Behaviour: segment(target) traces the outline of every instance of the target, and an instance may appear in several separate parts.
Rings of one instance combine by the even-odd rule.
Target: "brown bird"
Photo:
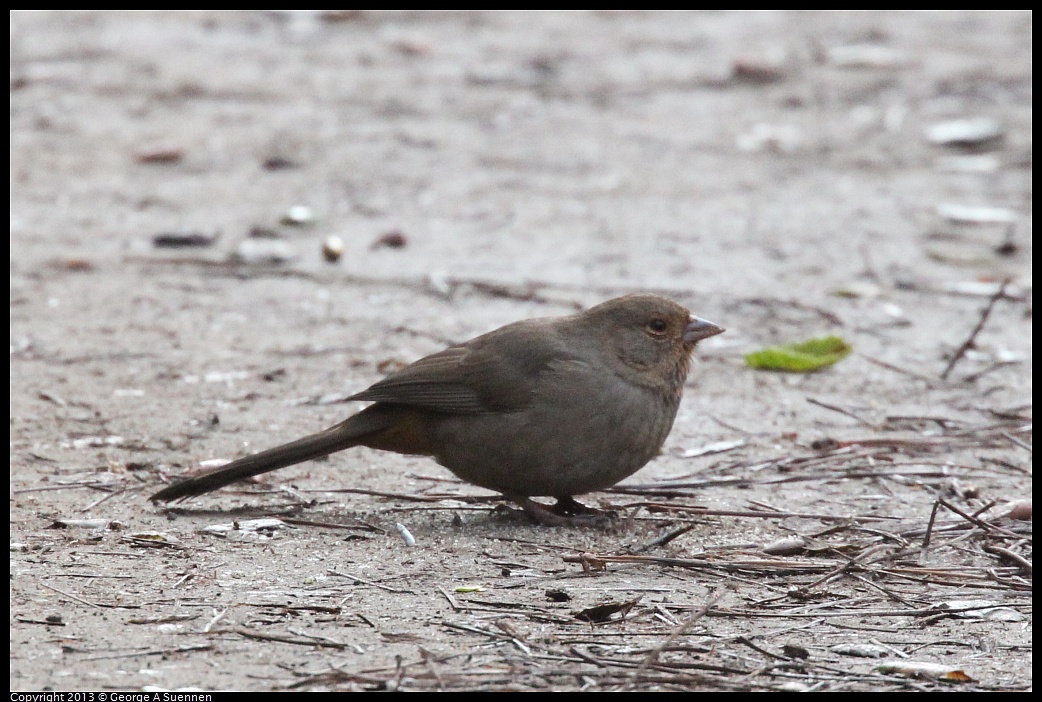
[[[553,524],[568,523],[567,516],[586,510],[572,496],[610,487],[637,471],[657,455],[672,427],[696,342],[723,332],[721,327],[691,315],[685,307],[653,294],[633,294],[610,300],[576,315],[519,321],[419,360],[347,399],[375,402],[343,422],[318,433],[234,461],[211,472],[170,485],[150,497],[157,502],[205,494],[239,480],[357,446],[430,456],[464,481],[498,492],[521,505],[537,522]],[[532,495],[558,498],[553,508],[532,501]]]

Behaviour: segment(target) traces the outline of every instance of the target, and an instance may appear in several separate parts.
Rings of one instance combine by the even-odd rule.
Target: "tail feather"
[[[381,413],[371,413],[364,411],[340,424],[318,433],[238,459],[213,471],[173,484],[149,497],[154,502],[168,502],[173,500],[205,494],[240,480],[324,456],[351,447],[364,444],[371,435],[387,428]]]

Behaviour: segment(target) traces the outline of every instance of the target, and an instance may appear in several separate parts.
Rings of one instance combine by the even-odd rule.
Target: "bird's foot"
[[[549,508],[556,514],[566,516],[593,515],[599,515],[603,516],[607,514],[605,511],[582,504],[570,496],[556,497],[556,504]]]
[[[583,505],[569,496],[557,498],[556,504],[552,506],[547,506],[526,497],[522,498],[513,498],[533,521],[545,526],[594,526],[603,525],[612,515],[610,513]]]

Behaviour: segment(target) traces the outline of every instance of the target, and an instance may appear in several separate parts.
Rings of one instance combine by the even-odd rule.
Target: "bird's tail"
[[[201,495],[221,488],[234,482],[306,461],[322,457],[341,450],[366,443],[367,438],[387,428],[386,418],[383,413],[372,413],[363,411],[340,424],[315,434],[307,436],[292,442],[243,457],[210,472],[175,483],[152,495],[150,499],[155,502],[167,502],[177,499]]]

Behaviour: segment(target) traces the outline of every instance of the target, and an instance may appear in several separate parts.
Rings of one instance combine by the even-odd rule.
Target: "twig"
[[[859,574],[851,574],[852,577],[868,586],[876,589],[885,594],[889,597],[909,607],[913,607],[914,603],[907,599],[899,595],[895,592],[886,588]]]
[[[438,589],[446,599],[453,611],[457,612],[462,611],[460,607],[453,596],[443,587],[439,585]]]
[[[125,488],[120,490],[112,492],[78,510],[80,512],[87,512],[102,503],[112,498],[125,492]]]
[[[899,649],[889,645],[875,638],[870,638],[869,642],[875,645],[888,650],[895,655],[901,658],[909,658],[910,655]]]
[[[329,648],[343,649],[348,648],[347,644],[337,642],[322,638],[311,639],[309,638],[284,636],[275,634],[271,634],[255,631],[241,627],[237,627],[227,629],[217,630],[211,633],[233,633],[248,638],[264,641],[272,641],[296,645],[315,646]]]
[[[982,456],[978,458],[982,463],[1000,466],[1014,472],[1024,475],[1028,475],[1032,472],[1024,467],[1018,466],[1010,462],[998,458]]]
[[[639,547],[632,549],[632,553],[641,553],[656,547],[664,546],[680,536],[694,529],[695,525],[691,524],[675,529],[655,539],[654,539]]]
[[[1005,535],[1017,539],[1019,535],[992,524],[980,518],[966,513],[948,502],[942,498],[938,498],[938,502],[945,507],[959,516],[988,531]]]
[[[397,589],[358,577],[345,572],[329,569],[327,572],[332,575],[348,578],[354,582],[378,588],[393,593],[408,593],[411,591]]]
[[[970,374],[963,378],[963,382],[967,384],[971,384],[975,383],[983,377],[999,369],[1019,363],[1021,361],[1012,360],[1008,361],[1002,361],[996,362],[981,370]]]
[[[798,309],[815,313],[816,314],[830,323],[838,327],[843,327],[844,323],[841,317],[829,310],[812,305],[805,304],[795,299],[789,299],[756,297],[743,300],[743,302],[769,309],[780,307],[788,309]]]
[[[109,604],[92,602],[79,597],[73,594],[47,584],[43,582],[38,583],[46,588],[68,597],[83,604],[93,607],[98,608],[136,609],[140,609],[140,605],[131,605]]]
[[[418,649],[423,663],[434,678],[437,684],[436,691],[445,692],[445,685],[439,670],[435,667],[434,663],[436,656],[421,646]],[[361,654],[364,651],[360,648],[358,652]]]
[[[1028,576],[1032,576],[1032,563],[1022,556],[1008,549],[1002,547],[989,544],[984,544],[982,547],[984,551],[1000,556],[1019,565],[1025,572]]]
[[[931,513],[926,530],[921,548],[923,552],[929,547],[936,516],[940,505],[940,501],[935,501]]]
[[[995,603],[989,603],[964,607],[950,608],[942,606],[927,607],[920,609],[894,610],[854,609],[831,611],[797,612],[792,611],[778,612],[764,612],[752,609],[721,609],[715,610],[714,615],[769,619],[819,618],[858,617],[926,617],[934,615],[949,615],[995,608]],[[1018,606],[1030,607],[1030,604],[1008,604],[1004,606],[1014,609]]]
[[[509,641],[510,637],[503,633],[486,630],[444,620],[440,622],[443,626],[481,635],[497,640],[502,640]]]
[[[858,353],[858,355],[871,363],[895,372],[909,376],[928,383],[931,387],[935,386],[936,380],[927,376],[905,369],[885,361],[867,355],[863,353]]]
[[[15,494],[22,494],[34,492],[52,491],[59,490],[85,488],[105,490],[117,484],[113,482],[104,483],[102,482],[85,482],[76,482],[57,485],[46,486],[17,489],[12,491]]]
[[[841,414],[842,414],[853,419],[858,422],[870,428],[876,428],[876,425],[873,424],[851,412],[842,408],[822,402],[813,398],[808,397],[804,399],[809,403]]]
[[[769,651],[752,642],[750,639],[745,636],[739,636],[734,639],[735,642],[746,646],[770,658],[778,660],[790,660],[784,656],[779,655]]]
[[[664,642],[650,651],[646,658],[642,661],[633,674],[633,679],[641,676],[646,670],[657,662],[658,656],[676,640],[690,631],[696,623],[706,616],[710,610],[722,597],[722,591],[717,591],[701,607],[696,610],[667,637]]]
[[[278,517],[284,522],[291,525],[312,526],[325,528],[349,530],[362,529],[387,534],[386,530],[380,527],[360,521],[355,524],[343,524],[332,522],[310,520],[287,517]]]
[[[713,415],[708,415],[708,418],[729,431],[746,435],[747,436],[751,436],[756,434],[756,432],[750,431],[726,422]]]
[[[966,352],[974,343],[976,338],[983,328],[998,300],[1005,296],[1006,289],[1011,280],[1008,276],[1001,284],[996,292],[992,295],[987,304],[980,314],[978,321],[971,333],[955,352],[944,370],[940,375],[941,380],[947,380],[948,376],[958,362],[962,359]]]
[[[140,656],[161,655],[165,656],[176,653],[183,653],[212,650],[213,644],[196,644],[164,649],[154,649],[114,654],[106,654],[86,657],[78,660],[84,661],[107,660]]]
[[[215,610],[214,615],[209,622],[205,625],[203,629],[203,633],[209,633],[219,620],[223,618],[227,612],[229,608],[226,608],[219,611]]]
[[[898,517],[881,516],[835,515],[816,513],[805,513],[781,511],[751,510],[733,510],[713,509],[691,505],[685,505],[651,502],[639,502],[623,505],[621,509],[627,509],[633,507],[650,507],[666,511],[686,512],[709,516],[725,516],[759,518],[763,519],[792,518],[816,519],[827,522],[890,521],[899,521]]]
[[[464,502],[490,502],[504,499],[499,495],[482,495],[478,496],[450,494],[422,495],[397,493],[357,488],[342,488],[330,489],[310,489],[301,490],[302,493],[316,492],[331,493],[348,493],[395,499],[406,501],[427,503],[447,500],[456,500]]]
[[[847,561],[809,584],[799,588],[800,594],[808,593],[814,588],[851,569],[859,566],[863,567],[862,561],[866,561],[867,557],[875,555],[875,551],[881,548],[886,548],[881,545],[877,545],[866,550],[854,557],[848,557],[841,553],[836,552],[842,557],[847,559]]]
[[[1014,436],[1010,433],[1006,431],[1000,431],[999,434],[1010,442],[1031,453],[1033,452],[1033,446],[1022,440]]]

